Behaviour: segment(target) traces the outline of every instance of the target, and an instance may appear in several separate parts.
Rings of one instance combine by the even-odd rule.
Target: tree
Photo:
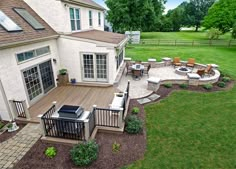
[[[206,16],[209,8],[214,4],[215,0],[190,0],[190,1],[187,5],[185,9],[186,16],[187,20],[186,25],[191,26],[195,26],[195,31],[199,31],[198,30],[201,25],[201,21],[203,20],[204,16]]]
[[[236,19],[236,0],[219,0],[210,8],[207,17],[206,15],[203,22],[203,26],[208,29],[212,27],[217,28],[224,33],[228,32],[232,27],[234,22]]]
[[[236,21],[233,26],[232,34],[232,38],[235,39],[236,39]]]
[[[123,32],[127,30],[153,31],[156,27],[159,22],[159,18],[160,18],[164,8],[163,5],[166,1],[167,0],[105,0],[106,4],[109,9],[107,18],[108,20],[112,25],[114,30],[118,32]]]

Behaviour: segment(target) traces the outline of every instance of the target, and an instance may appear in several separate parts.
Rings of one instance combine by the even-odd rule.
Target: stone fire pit
[[[175,72],[180,75],[188,75],[186,74],[192,72],[193,71],[189,68],[185,67],[179,67],[175,69]]]

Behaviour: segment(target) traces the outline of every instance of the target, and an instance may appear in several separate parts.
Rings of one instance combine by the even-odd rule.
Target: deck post
[[[40,125],[42,136],[45,137],[46,135],[46,133],[43,119],[42,118],[43,115],[41,114],[36,117],[40,118]]]
[[[11,110],[12,110],[13,119],[16,119],[18,116],[16,108],[13,102],[13,100],[9,100]]]
[[[26,104],[26,100],[24,100],[23,102],[22,100],[22,105],[23,105],[26,117],[27,120],[30,120],[31,118],[29,111]]]
[[[120,108],[120,110],[118,118],[118,125],[120,129],[122,127],[123,117],[123,113],[124,109],[122,108]]]
[[[97,113],[96,112],[97,105],[93,105],[93,109],[96,110],[94,112],[95,120],[95,124],[96,126],[98,121],[97,118]]]
[[[89,121],[90,120],[86,119],[85,118],[84,123],[85,129],[84,127],[85,131],[85,140],[88,141],[90,136],[89,127]]]

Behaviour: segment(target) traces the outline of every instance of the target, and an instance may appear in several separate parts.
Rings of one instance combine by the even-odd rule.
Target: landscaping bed
[[[99,150],[98,159],[89,166],[87,167],[76,167],[71,160],[69,152],[73,146],[71,145],[66,145],[51,143],[45,143],[39,140],[22,159],[22,160],[18,162],[14,168],[17,169],[29,169],[33,168],[36,169],[40,169],[44,168],[51,169],[61,168],[66,169],[76,168],[97,169],[111,169],[120,168],[142,158],[146,149],[146,131],[144,127],[142,133],[138,134],[134,134],[132,135],[125,132],[120,134],[116,133],[99,132],[96,136],[96,141],[99,146]],[[131,114],[132,109],[134,106],[139,107],[140,111],[137,115],[144,122],[144,111],[143,106],[139,105],[136,100],[131,100],[130,105],[128,111],[128,115]],[[45,156],[44,152],[47,148],[52,146],[55,147],[57,151],[57,155],[51,159]],[[119,152],[114,152],[112,147],[115,142],[121,145]]]
[[[0,143],[5,141],[14,136],[28,123],[25,122],[17,121],[17,125],[19,126],[19,129],[13,132],[8,132],[6,131],[1,134],[0,135]],[[6,125],[8,122],[5,122]]]

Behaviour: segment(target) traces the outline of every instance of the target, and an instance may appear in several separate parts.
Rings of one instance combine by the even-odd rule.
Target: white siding
[[[83,7],[69,4],[62,3],[61,1],[57,0],[26,0],[24,1],[40,15],[52,28],[58,32],[65,33],[70,33],[71,31],[70,17],[69,12],[69,8],[72,7],[79,8],[80,10],[81,26],[81,30],[95,29],[98,30],[104,30],[104,15],[103,11]],[[89,25],[89,11],[90,9],[93,13],[93,25],[91,28]],[[98,25],[98,12],[101,12],[101,26]]]
[[[108,57],[108,74],[109,78],[108,84],[113,84],[117,73],[116,66],[116,57],[115,59],[116,53],[114,47],[101,47],[105,45],[100,44],[100,45],[94,43],[88,42],[84,42],[80,40],[78,40],[68,39],[62,37],[58,39],[58,43],[59,51],[60,55],[61,67],[64,68],[68,69],[69,77],[72,78],[76,78],[77,82],[82,82],[82,68],[81,57],[82,53],[106,53]]]
[[[3,93],[2,92],[4,91],[2,91],[0,86],[0,113],[1,119],[8,121],[11,120],[6,106],[4,99]]]
[[[57,63],[52,63],[52,64],[54,71],[54,75],[55,79],[58,72],[58,68],[60,64],[58,54],[56,40],[50,40],[52,41],[47,41],[24,46],[7,49],[1,50],[0,53],[0,77],[8,100],[14,99],[17,100],[27,100],[28,105],[29,105],[29,101],[27,97],[27,92],[24,85],[22,74],[22,70],[32,66],[43,62],[53,58],[57,59]],[[24,52],[30,50],[42,47],[44,47],[45,46],[50,46],[51,53],[47,55],[36,58],[21,64],[17,64],[16,55],[16,53]]]

